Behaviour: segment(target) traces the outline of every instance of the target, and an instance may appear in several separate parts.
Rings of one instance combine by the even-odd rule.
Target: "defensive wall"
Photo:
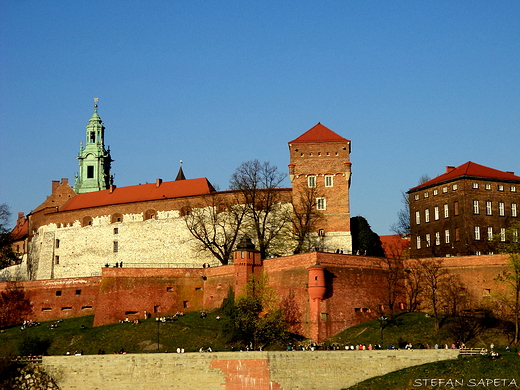
[[[43,364],[48,372],[58,379],[58,384],[62,390],[100,390],[104,389],[117,390],[139,388],[193,390],[205,389],[248,390],[290,390],[295,389],[340,390],[367,379],[412,366],[443,360],[457,359],[459,350],[384,350],[382,351],[350,351],[232,352],[214,353],[98,355],[74,356],[51,356],[43,358]]]

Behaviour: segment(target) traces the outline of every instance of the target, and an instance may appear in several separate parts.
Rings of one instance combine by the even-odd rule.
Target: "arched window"
[[[119,213],[115,213],[111,215],[111,223],[118,223],[123,222],[123,215]]]
[[[87,226],[91,226],[93,222],[93,218],[91,216],[87,216],[83,218],[82,225],[83,227]]]

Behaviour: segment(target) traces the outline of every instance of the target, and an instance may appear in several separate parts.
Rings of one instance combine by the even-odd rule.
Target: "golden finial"
[[[95,101],[94,107],[97,108],[98,106],[97,102],[98,102],[99,99],[98,98],[94,98],[94,103]]]

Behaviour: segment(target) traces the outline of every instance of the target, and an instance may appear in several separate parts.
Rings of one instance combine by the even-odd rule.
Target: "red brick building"
[[[520,193],[520,177],[511,172],[500,171],[471,162],[468,162],[458,167],[447,167],[445,173],[409,190],[410,223],[411,231],[411,257],[416,258],[478,255],[497,253],[497,243],[505,239],[505,232],[511,222],[519,219]]]

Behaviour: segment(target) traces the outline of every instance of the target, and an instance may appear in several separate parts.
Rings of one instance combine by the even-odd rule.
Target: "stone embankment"
[[[385,350],[383,351],[351,351],[237,352],[175,354],[177,353],[108,355],[64,356],[43,357],[43,365],[46,371],[54,377],[62,390],[76,389],[87,390],[118,390],[136,388],[194,390],[206,389],[249,390],[303,389],[336,390],[343,389],[372,377],[416,365],[443,360],[457,359],[459,350]]]

